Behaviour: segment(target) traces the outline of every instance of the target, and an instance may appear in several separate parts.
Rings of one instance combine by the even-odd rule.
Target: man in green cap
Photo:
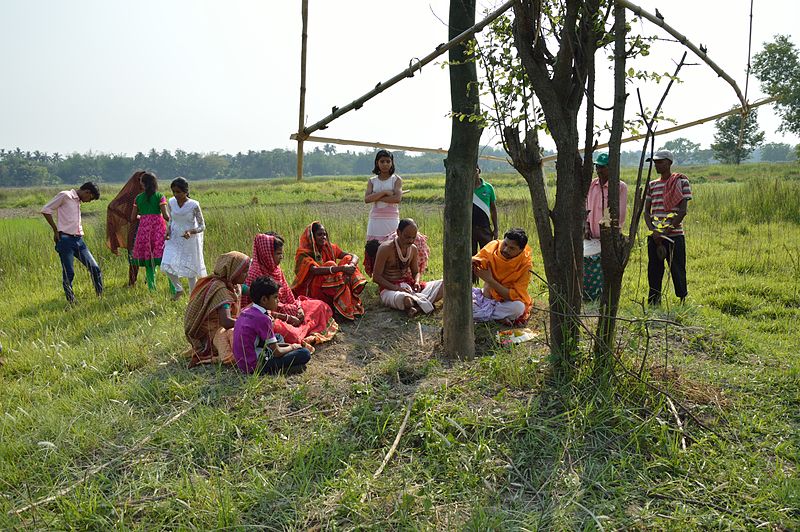
[[[602,287],[602,271],[600,265],[600,248],[599,244],[601,220],[607,215],[608,201],[608,183],[609,173],[607,153],[600,153],[595,160],[595,166],[597,177],[591,183],[587,194],[586,205],[587,214],[586,223],[584,249],[584,299],[595,300],[601,295]],[[627,184],[619,180],[619,227],[623,226],[625,221],[627,208]]]

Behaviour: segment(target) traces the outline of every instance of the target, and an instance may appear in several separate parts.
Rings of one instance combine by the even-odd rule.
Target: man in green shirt
[[[477,254],[483,247],[491,241],[497,239],[499,234],[495,192],[493,186],[480,177],[480,168],[476,168],[473,196],[472,231],[472,247],[473,255]]]

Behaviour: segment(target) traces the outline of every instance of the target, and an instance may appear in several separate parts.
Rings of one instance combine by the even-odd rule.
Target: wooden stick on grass
[[[85,471],[82,478],[59,490],[52,495],[38,500],[20,508],[8,512],[8,515],[18,515],[27,511],[50,503],[74,490],[77,487],[84,483],[90,478],[110,465],[119,461],[125,457],[138,451],[146,445],[154,436],[189,412],[198,403],[196,401],[174,415],[154,431],[149,434],[133,446],[118,456],[107,461],[99,465],[94,466]]]
[[[681,444],[682,450],[686,451],[686,440],[684,434],[683,424],[681,419],[674,404],[670,398],[666,396],[666,400],[671,411],[676,421],[679,431],[681,434]]]
[[[377,479],[383,471],[395,452],[407,425],[410,415],[414,400],[413,396],[408,402],[405,415],[394,441],[379,467],[372,476],[372,480]],[[367,491],[365,491],[361,498],[362,504],[366,499],[367,495]]]

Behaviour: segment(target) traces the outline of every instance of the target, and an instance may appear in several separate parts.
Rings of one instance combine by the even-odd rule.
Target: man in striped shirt
[[[690,185],[685,175],[672,172],[673,154],[668,150],[660,150],[653,155],[652,161],[660,178],[650,182],[647,190],[644,214],[645,222],[651,234],[648,238],[648,274],[649,290],[648,301],[650,305],[660,305],[662,281],[665,268],[664,261],[669,265],[676,296],[683,302],[688,293],[686,271],[686,247],[682,222],[687,213],[688,202],[692,197]]]

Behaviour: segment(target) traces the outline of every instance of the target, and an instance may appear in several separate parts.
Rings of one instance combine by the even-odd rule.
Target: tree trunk
[[[476,115],[480,112],[476,64],[469,59],[465,45],[461,44],[449,50],[449,62],[451,100],[453,113],[450,145],[445,163],[446,169],[443,249],[444,283],[444,350],[449,357],[474,358],[474,328],[472,319],[471,222],[472,209],[471,201],[481,130],[477,122],[466,119],[463,115]],[[449,35],[450,39],[475,24],[475,0],[451,0],[449,15]]]
[[[559,362],[564,375],[568,376],[573,368],[580,335],[580,315],[582,300],[581,292],[583,269],[583,232],[585,220],[585,196],[582,185],[582,161],[577,154],[578,140],[577,130],[575,136],[566,142],[557,142],[558,153],[571,154],[557,160],[556,165],[558,184],[555,203],[552,213],[554,230],[554,274],[547,274],[550,285],[549,301],[551,310],[551,349]]]
[[[630,248],[620,230],[619,214],[620,147],[624,127],[626,64],[625,36],[626,32],[625,15],[625,7],[616,4],[614,12],[615,19],[614,26],[615,41],[614,56],[615,93],[609,153],[608,205],[610,216],[610,226],[606,225],[601,226],[601,266],[603,274],[603,290],[600,305],[600,315],[597,326],[595,349],[595,371],[598,376],[610,377],[610,370],[613,366],[613,354],[616,331],[616,320],[621,292],[621,286],[624,272],[629,256]]]
[[[554,360],[554,371],[557,378],[569,380],[572,376],[580,335],[581,288],[583,271],[582,260],[582,246],[585,215],[585,197],[591,175],[591,153],[583,161],[579,154],[578,115],[585,92],[593,86],[587,83],[593,70],[595,50],[602,33],[598,1],[566,0],[557,27],[559,51],[552,53],[547,49],[548,43],[541,35],[541,25],[547,18],[543,4],[534,0],[520,0],[514,7],[513,38],[522,64],[541,107],[541,111],[560,154],[556,162],[557,179],[555,204],[546,221],[535,216],[549,289],[551,340],[550,347]],[[528,181],[535,214],[549,208],[543,192],[543,185]],[[519,166],[513,151],[520,152],[519,136],[506,133],[506,145],[517,169],[526,168],[525,160]]]

